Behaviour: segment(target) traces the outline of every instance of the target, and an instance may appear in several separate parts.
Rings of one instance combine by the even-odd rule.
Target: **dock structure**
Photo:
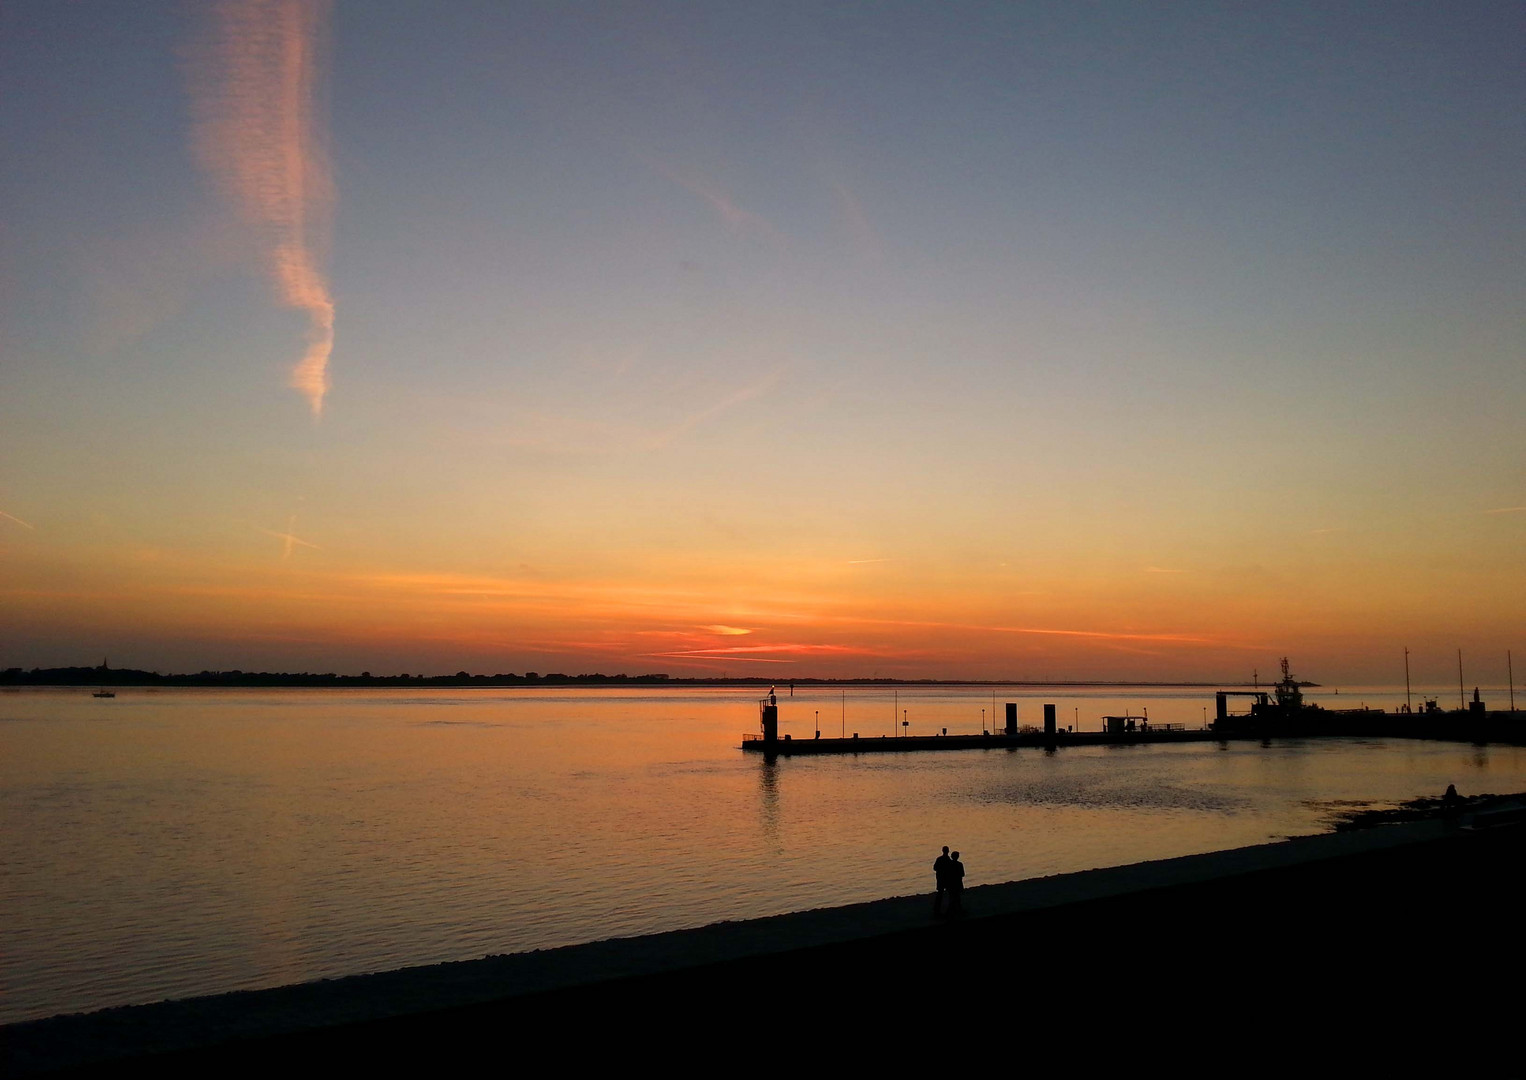
[[[1188,729],[1176,724],[1150,725],[1147,717],[1128,717],[1128,725],[1108,723],[1106,730],[1095,732],[1074,732],[1058,728],[1054,703],[1044,704],[1044,728],[1019,731],[1016,702],[1006,702],[1004,730],[966,734],[903,735],[862,738],[856,732],[849,737],[800,739],[779,734],[777,696],[772,692],[759,702],[759,732],[742,735],[741,750],[783,756],[831,754],[896,753],[926,751],[1035,748],[1056,749],[1061,745],[1074,746],[1222,740],[1224,736],[1210,729]],[[1126,718],[1104,718],[1109,721]]]
[[[1225,737],[1210,730],[1163,727],[1119,735],[1107,732],[1075,732],[1057,731],[1052,735],[1037,731],[1009,734],[997,733],[857,738],[792,739],[787,735],[770,741],[757,734],[744,734],[740,749],[745,751],[784,756],[823,754],[887,753],[948,750],[985,750],[1172,742],[1218,741]]]
[[[1526,745],[1526,717],[1515,711],[1490,710],[1475,687],[1472,701],[1465,703],[1460,691],[1458,709],[1441,709],[1436,699],[1425,700],[1421,708],[1412,712],[1408,704],[1393,712],[1370,708],[1334,709],[1304,702],[1301,685],[1291,673],[1287,657],[1281,661],[1282,678],[1269,692],[1224,690],[1217,691],[1214,730],[1225,738],[1312,738],[1327,737],[1400,738]],[[1238,695],[1254,698],[1247,714],[1229,714],[1226,699]]]
[[[1488,744],[1526,745],[1526,713],[1488,709],[1476,691],[1465,709],[1443,710],[1431,699],[1420,710],[1330,709],[1305,703],[1299,685],[1290,675],[1284,659],[1283,680],[1269,691],[1220,690],[1215,693],[1215,720],[1199,729],[1177,724],[1151,724],[1147,713],[1102,716],[1102,730],[1082,732],[1058,728],[1054,703],[1043,704],[1044,727],[1019,730],[1016,703],[1006,702],[1004,729],[971,734],[894,735],[863,738],[856,732],[847,737],[802,739],[780,734],[777,700],[773,691],[760,702],[759,732],[743,734],[740,750],[771,756],[889,753],[1040,748],[1050,751],[1071,747],[1339,737],[1352,738],[1403,738]],[[1227,701],[1234,696],[1252,697],[1250,713],[1230,714]]]
[[[1252,717],[1225,727],[1193,728],[1162,724],[1128,730],[1073,731],[965,734],[793,739],[788,734],[770,739],[756,733],[743,734],[740,750],[774,756],[795,756],[833,754],[905,753],[922,751],[1048,749],[1105,745],[1116,746],[1170,743],[1265,741],[1274,739],[1351,738],[1401,738],[1486,744],[1526,745],[1526,719],[1520,712],[1490,711],[1477,713],[1458,710],[1410,714],[1360,710],[1318,710],[1318,714],[1274,720]]]

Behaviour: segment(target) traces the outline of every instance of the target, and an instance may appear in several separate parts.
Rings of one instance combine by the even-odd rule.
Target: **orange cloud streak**
[[[292,370],[288,384],[306,397],[315,417],[321,415],[330,382],[328,367],[334,339],[334,303],[319,262],[326,245],[333,198],[331,175],[314,106],[319,44],[328,16],[328,0],[228,0],[217,7],[215,40],[193,63],[191,79],[198,155],[235,203],[241,215],[258,230],[281,303],[309,314],[308,349]]]

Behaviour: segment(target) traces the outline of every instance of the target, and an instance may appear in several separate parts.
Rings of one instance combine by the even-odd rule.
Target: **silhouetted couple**
[[[944,902],[946,894],[948,899],[947,914],[952,915],[961,914],[964,871],[964,866],[959,860],[960,853],[956,851],[951,854],[946,845],[933,865],[936,883],[936,891],[934,905],[934,916],[944,914]]]

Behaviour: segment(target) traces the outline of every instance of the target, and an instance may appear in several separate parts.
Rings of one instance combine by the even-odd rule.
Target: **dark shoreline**
[[[1187,857],[970,889],[962,921],[932,920],[927,896],[911,896],[537,952],[23,1022],[0,1028],[6,1072],[118,1069],[125,1062],[185,1073],[239,1066],[266,1070],[296,1059],[333,1068],[433,1063],[445,1050],[462,1062],[583,1019],[611,1040],[637,1039],[678,1019],[697,1030],[734,1029],[750,1016],[827,1001],[836,1024],[881,1024],[904,1006],[957,989],[960,1000],[997,1002],[1056,1031],[1073,1029],[1079,1016],[1116,1006],[1125,1028],[1140,1019],[1109,987],[1136,1003],[1213,1008],[1220,994],[1236,998],[1236,1009],[1287,1007],[1283,994],[1306,995],[1323,978],[1339,985],[1343,1015],[1376,1018],[1394,1004],[1392,995],[1448,985],[1473,985],[1518,963],[1516,877],[1526,844],[1517,796],[1515,817],[1481,805],[1465,813]],[[1493,951],[1453,947],[1475,931],[1497,940]]]

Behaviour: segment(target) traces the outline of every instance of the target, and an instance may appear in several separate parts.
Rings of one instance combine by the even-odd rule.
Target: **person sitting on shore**
[[[1457,791],[1454,784],[1449,784],[1441,800],[1443,811],[1447,813],[1455,813],[1460,809],[1464,801]]]
[[[944,846],[941,854],[935,861],[933,865],[935,876],[936,888],[933,912],[935,916],[942,914],[944,898],[949,886],[949,872],[951,861],[949,855],[949,848]]]
[[[962,901],[963,881],[965,870],[964,866],[959,860],[960,853],[955,850],[950,857],[950,863],[948,873],[948,888],[950,900],[948,912],[951,917],[962,913]]]

